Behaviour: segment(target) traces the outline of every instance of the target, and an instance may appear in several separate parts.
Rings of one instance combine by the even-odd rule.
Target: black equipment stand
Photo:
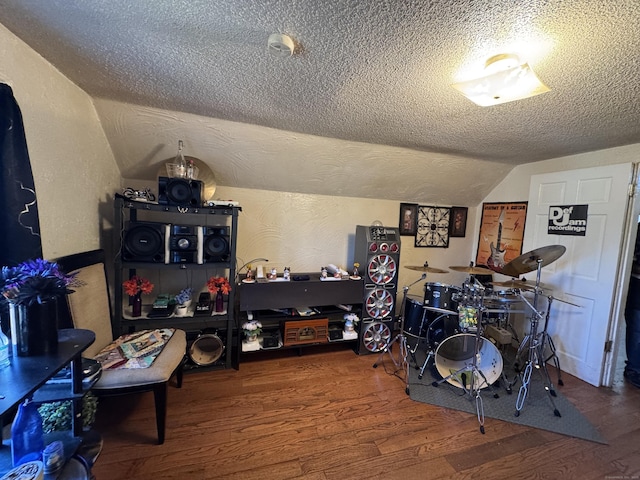
[[[405,384],[405,391],[408,396],[410,393],[407,354],[408,353],[407,340],[404,330],[404,319],[407,293],[410,287],[422,280],[426,279],[427,274],[423,273],[419,279],[407,286],[403,287],[403,298],[401,308],[400,320],[401,320],[399,333],[383,348],[372,368],[377,368],[378,364],[382,361],[385,354],[388,354],[392,361],[396,369],[393,373],[396,373],[401,370],[403,371]],[[397,358],[392,353],[392,346],[397,342],[399,347]]]

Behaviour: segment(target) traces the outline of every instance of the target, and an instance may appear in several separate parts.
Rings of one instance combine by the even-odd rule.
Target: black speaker
[[[122,245],[122,261],[137,262],[167,263],[166,248],[166,242],[168,225],[154,222],[130,222],[126,225]]]
[[[198,263],[217,263],[230,261],[230,247],[229,226],[203,226],[200,231],[201,233],[201,247],[199,254]]]
[[[199,245],[198,244],[198,233],[197,231],[200,227],[188,225],[170,225],[169,246],[169,263],[197,263],[197,258]]]
[[[178,178],[159,177],[158,200],[159,204],[180,206],[189,207],[195,207],[202,206],[203,200],[204,185],[203,181]]]
[[[379,344],[387,340],[387,331],[393,332],[396,303],[400,249],[400,237],[398,228],[379,226],[356,226],[354,261],[360,264],[361,274],[364,280],[362,321],[358,334],[359,339],[357,353],[374,353],[382,348]]]

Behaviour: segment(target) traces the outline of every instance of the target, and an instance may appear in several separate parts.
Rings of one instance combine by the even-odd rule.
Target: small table
[[[80,411],[82,399],[92,385],[83,385],[81,353],[95,341],[94,331],[79,329],[61,329],[59,333],[58,351],[54,354],[23,357],[15,355],[10,357],[11,365],[0,370],[0,419],[4,419],[5,415],[14,414],[16,409],[24,399],[33,397],[33,400],[39,403],[70,400],[74,403],[74,411]],[[82,435],[82,415],[74,415],[73,428],[66,436],[65,442],[71,442],[70,448],[65,445],[65,453],[70,459],[83,441]],[[3,441],[0,445],[0,476],[12,469],[10,441]],[[70,384],[47,384],[48,380],[70,363],[72,378]],[[5,425],[3,420],[0,424]]]

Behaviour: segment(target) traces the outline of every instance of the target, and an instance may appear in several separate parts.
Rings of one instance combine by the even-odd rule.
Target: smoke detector
[[[295,48],[295,44],[292,38],[286,35],[282,34],[275,33],[270,35],[268,39],[268,49],[270,53],[276,56],[285,57],[291,56],[293,53]]]

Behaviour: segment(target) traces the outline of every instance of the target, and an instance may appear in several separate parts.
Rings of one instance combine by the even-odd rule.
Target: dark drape
[[[35,188],[20,108],[15,100],[11,87],[0,83],[0,228],[0,265],[14,266],[25,260],[42,256],[42,250]]]
[[[0,83],[0,266],[14,266],[28,259],[42,257],[42,250],[35,187],[28,153],[21,112],[11,89],[8,85]],[[8,311],[7,302],[0,302],[0,321],[3,332],[8,332]]]

